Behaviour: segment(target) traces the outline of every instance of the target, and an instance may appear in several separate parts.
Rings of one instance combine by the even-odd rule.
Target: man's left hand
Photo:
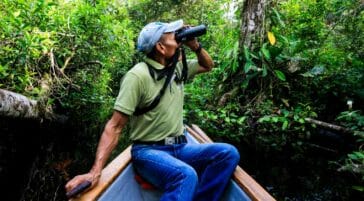
[[[199,45],[197,38],[192,39],[194,40],[189,40],[184,42],[183,44],[187,46],[193,51],[194,51],[194,52],[198,49]]]

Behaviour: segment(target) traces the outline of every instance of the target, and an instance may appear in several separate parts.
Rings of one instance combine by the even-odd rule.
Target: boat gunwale
[[[79,196],[75,198],[69,199],[69,201],[94,201],[98,199],[102,194],[114,181],[123,171],[130,164],[131,160],[131,146],[130,144],[127,148],[114,159],[103,169],[98,183],[91,189],[90,190],[80,194]]]

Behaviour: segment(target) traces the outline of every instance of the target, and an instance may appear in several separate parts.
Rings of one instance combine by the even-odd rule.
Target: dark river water
[[[34,120],[26,120],[4,118],[0,120],[0,187],[3,201],[21,200],[32,201],[66,200],[63,187],[66,181],[76,173],[80,173],[90,168],[94,155],[94,149],[90,154],[90,149],[81,150],[75,150],[77,139],[76,132],[64,125]],[[295,149],[288,145],[279,151],[274,151],[252,144],[233,144],[239,148],[241,156],[240,166],[254,178],[278,200],[293,201],[364,200],[363,193],[352,189],[351,184],[360,184],[360,178],[354,175],[337,171],[338,165],[332,162],[345,155],[347,150],[341,150],[334,152],[331,146],[342,146],[334,142],[328,145],[320,144],[320,138],[308,143],[306,154],[295,154]],[[75,156],[84,160],[73,161]]]

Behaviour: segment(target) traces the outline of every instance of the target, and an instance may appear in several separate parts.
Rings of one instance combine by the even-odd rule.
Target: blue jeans
[[[163,191],[161,201],[218,201],[221,197],[229,180],[237,165],[240,157],[236,148],[231,145],[223,143],[215,143],[211,144],[186,144],[164,145],[147,145],[137,144],[133,145],[131,153],[134,167],[138,173],[146,180]]]

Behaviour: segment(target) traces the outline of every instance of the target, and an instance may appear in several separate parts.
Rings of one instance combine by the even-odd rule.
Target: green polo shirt
[[[153,79],[150,74],[146,63],[142,62],[137,64],[125,74],[121,82],[120,90],[114,106],[114,109],[123,113],[129,116],[129,123],[131,127],[130,140],[155,141],[161,140],[168,136],[175,136],[183,134],[183,104],[184,98],[183,83],[178,83],[174,81],[168,86],[158,105],[153,109],[143,115],[135,116],[133,114],[136,108],[143,108],[149,105],[159,93],[165,81],[165,78],[160,80]],[[197,60],[188,60],[188,79],[191,79],[197,72],[199,66]],[[165,67],[154,60],[147,58],[145,61],[157,69],[162,69]],[[176,67],[176,76],[180,77],[182,73],[182,62],[179,62]]]

